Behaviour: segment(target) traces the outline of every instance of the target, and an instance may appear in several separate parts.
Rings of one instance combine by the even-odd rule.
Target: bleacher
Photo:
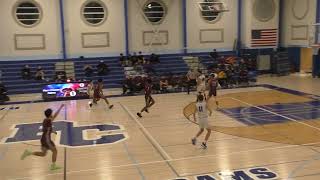
[[[206,67],[208,68],[209,67],[214,64],[213,60],[212,59],[209,55],[209,53],[193,53],[195,54],[190,54],[190,55],[199,57],[200,62]],[[237,55],[233,52],[219,52],[219,56],[222,57],[222,56],[226,57],[230,56],[234,56]]]
[[[76,79],[79,80],[97,80],[100,78],[102,78],[104,82],[105,88],[118,88],[122,87],[122,82],[125,77],[124,74],[124,70],[121,66],[117,57],[112,57],[110,58],[90,58],[78,59],[74,60],[75,67],[75,71]],[[99,77],[96,73],[96,67],[102,59],[109,67],[110,71],[108,75],[100,76]],[[94,75],[91,77],[86,77],[83,68],[86,64],[88,64],[92,66],[94,70]]]
[[[23,80],[21,76],[21,70],[27,63],[30,67],[32,72],[35,73],[36,70],[38,66],[41,66],[44,71],[45,71],[46,77],[53,77],[55,73],[55,63],[59,61],[60,60],[33,60],[29,61],[0,61],[0,69],[2,72],[1,81],[6,87],[8,91],[8,94],[14,94],[33,93],[37,93],[41,92],[42,86],[48,82],[35,80],[34,79],[30,80]]]
[[[189,69],[188,65],[184,62],[183,57],[182,55],[160,55],[160,63],[158,64],[153,65],[153,67],[157,74],[161,75],[169,73],[176,74],[182,74],[187,73]]]
[[[25,64],[29,65],[34,76],[37,67],[41,66],[45,73],[45,78],[49,80],[53,79],[55,75],[55,67],[57,62],[63,62],[60,60],[30,60],[26,61],[0,61],[1,71],[2,71],[1,82],[6,86],[8,90],[8,94],[16,94],[37,93],[41,93],[44,85],[48,83],[47,81],[41,81],[32,79],[30,80],[23,80],[21,76],[21,70]],[[84,79],[89,80],[96,80],[100,78],[103,78],[106,88],[118,88],[122,87],[122,82],[125,77],[124,68],[120,66],[118,57],[110,57],[106,58],[95,58],[73,59],[68,61],[74,61],[75,80],[82,80]],[[186,73],[189,69],[186,63],[183,61],[182,56],[176,55],[160,55],[160,63],[154,65],[153,67],[159,76],[167,73],[178,74],[182,74]],[[83,66],[90,63],[96,72],[96,66],[100,60],[104,60],[105,63],[109,66],[110,72],[108,75],[102,76],[97,76],[96,73],[91,77],[89,78],[84,75]]]

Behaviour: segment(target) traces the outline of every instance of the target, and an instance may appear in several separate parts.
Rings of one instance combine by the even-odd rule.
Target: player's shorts
[[[48,140],[42,139],[41,140],[41,147],[47,149],[53,149],[55,146],[54,142],[50,139],[51,140],[46,141]]]
[[[213,96],[216,97],[217,95],[217,91],[215,90],[210,90],[209,93],[209,97]]]
[[[206,117],[203,117],[199,118],[199,119],[198,123],[200,128],[204,128],[205,129],[209,128],[208,118]]]
[[[201,93],[199,92],[203,93],[207,90],[206,89],[205,85],[201,85],[197,86],[197,92],[198,92]]]
[[[91,90],[88,94],[90,98],[93,98],[94,96],[94,94]]]
[[[99,93],[93,93],[93,99],[100,100],[98,99],[103,98],[103,97],[104,96]]]
[[[153,98],[152,99],[151,95],[145,95],[145,100],[146,104],[149,104]]]

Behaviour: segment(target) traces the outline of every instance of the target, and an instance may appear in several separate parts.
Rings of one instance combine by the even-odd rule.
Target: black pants
[[[187,85],[187,89],[188,95],[190,93],[190,89],[192,86],[196,86],[197,82],[196,83],[196,79],[192,79],[188,81]]]

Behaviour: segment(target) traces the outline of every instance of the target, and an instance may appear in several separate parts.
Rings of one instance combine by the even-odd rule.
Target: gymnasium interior
[[[0,90],[0,180],[181,180],[320,180],[320,0],[0,0]],[[199,123],[192,118],[196,114],[197,82],[190,77],[204,75],[206,80],[213,76],[219,84],[216,97],[205,100],[212,113],[208,118],[211,135],[206,148],[200,147],[205,135],[200,136],[196,145],[191,140],[199,130]],[[51,136],[58,152],[56,164],[62,168],[55,170],[50,169],[52,151],[48,151],[45,157],[30,156],[22,161],[21,156],[25,150],[38,151],[42,148],[40,142],[43,131],[44,111],[50,107],[54,112],[64,105],[52,124],[54,132]],[[110,109],[103,99],[91,107],[92,99],[89,88],[102,80],[103,94],[114,107]],[[137,113],[145,106],[145,85],[149,80],[152,86],[152,96],[156,103],[139,117]]]

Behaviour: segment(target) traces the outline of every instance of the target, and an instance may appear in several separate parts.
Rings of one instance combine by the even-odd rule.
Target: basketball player
[[[104,97],[103,90],[103,80],[101,79],[99,79],[97,84],[94,87],[93,100],[93,104],[97,104],[97,102],[101,99],[103,99],[105,102],[109,107],[109,109],[112,109],[113,107],[113,105],[109,103],[109,102],[105,96]]]
[[[91,79],[88,83],[87,89],[87,93],[89,97],[89,99],[93,98],[94,86],[94,84],[92,80]],[[89,103],[90,108],[91,108],[93,104],[92,103],[90,100]]]
[[[48,150],[52,151],[52,163],[50,169],[53,170],[57,170],[62,168],[56,165],[57,154],[57,150],[56,147],[54,143],[51,139],[51,133],[53,133],[58,134],[52,130],[52,123],[58,115],[63,107],[64,107],[63,103],[56,112],[52,115],[53,112],[52,109],[48,109],[44,111],[45,117],[42,124],[42,129],[43,133],[41,139],[41,152],[32,152],[28,150],[25,150],[21,157],[21,160],[23,160],[27,157],[31,155],[43,157],[46,156]]]
[[[200,94],[199,96],[198,94],[198,100],[196,104],[196,113],[193,114],[194,120],[196,123],[198,120],[198,124],[200,128],[199,132],[196,135],[192,140],[192,144],[195,145],[196,145],[197,139],[203,132],[205,128],[207,131],[207,135],[206,133],[205,141],[202,142],[201,147],[204,149],[208,148],[207,147],[207,142],[209,138],[211,133],[211,129],[209,128],[208,119],[208,110],[211,117],[212,112],[208,107],[206,101],[204,100],[204,96]],[[198,115],[198,119],[197,121],[196,114]]]
[[[217,88],[219,85],[217,78],[217,77],[213,72],[212,74],[211,72],[210,77],[208,81],[209,87],[209,99],[213,96],[215,98],[215,102],[217,106],[217,109],[219,104],[216,97],[217,95]]]
[[[206,79],[205,75],[200,72],[202,71],[200,71],[198,72],[202,74],[200,74],[200,76],[198,76],[196,80],[197,82],[197,90],[198,94],[200,94],[204,95],[205,100],[206,98],[206,93],[205,95],[206,87]]]
[[[155,103],[155,102],[151,95],[152,91],[152,81],[149,79],[148,79],[145,84],[144,88],[145,96],[145,102],[146,104],[144,108],[139,112],[137,114],[138,117],[142,118],[142,112],[146,112],[149,113],[148,109],[152,107]]]

